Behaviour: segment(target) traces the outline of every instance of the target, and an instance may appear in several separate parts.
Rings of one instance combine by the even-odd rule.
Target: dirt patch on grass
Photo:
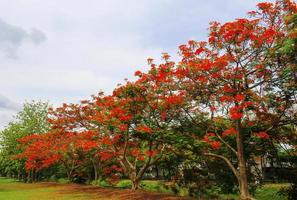
[[[177,197],[169,195],[157,193],[148,192],[140,190],[135,191],[129,190],[131,189],[109,188],[104,188],[96,186],[87,185],[67,184],[68,185],[63,185],[63,187],[59,190],[59,194],[63,195],[76,194],[86,194],[90,200],[96,199],[117,200],[189,200],[193,198],[191,198]]]
[[[52,182],[30,183],[12,182],[7,183],[0,183],[0,200],[2,196],[7,200],[11,199],[30,200],[66,200],[193,200],[192,198],[178,197],[171,195],[159,193],[150,192],[141,190],[133,191],[129,189],[115,188],[106,188],[95,186],[90,185],[70,184],[64,184]]]

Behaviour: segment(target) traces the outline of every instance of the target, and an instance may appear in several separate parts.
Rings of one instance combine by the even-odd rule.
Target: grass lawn
[[[58,184],[49,184],[45,183],[45,184],[40,183],[34,184],[27,184],[19,182],[17,182],[14,180],[10,179],[0,178],[0,200],[61,200],[71,200],[69,199],[79,200],[88,199],[86,194],[81,193],[64,195],[59,192],[64,190],[62,189],[66,189],[66,187],[62,185]]]
[[[183,197],[177,197],[170,195],[171,191],[166,188],[163,184],[157,181],[143,181],[142,186],[144,190],[133,191],[124,188],[129,187],[130,183],[128,180],[124,180],[118,183],[116,187],[112,188],[106,188],[89,185],[66,184],[56,183],[37,183],[29,184],[20,182],[10,179],[0,178],[0,200],[96,200],[167,200],[187,200],[194,199]],[[280,188],[285,186],[285,184],[268,184],[258,189],[255,198],[258,200],[285,200],[285,198],[277,195],[277,192]],[[222,199],[237,199],[238,195],[221,195]]]
[[[278,195],[278,191],[283,187],[285,187],[289,185],[287,184],[266,184],[260,188],[258,188],[255,195],[254,196],[255,199],[260,200],[285,200],[287,199],[283,196]],[[149,180],[145,180],[141,182],[141,184],[142,188],[147,191],[160,192],[169,194],[173,194],[173,193],[169,188],[164,185],[167,185],[159,181]],[[130,188],[131,186],[131,181],[129,180],[121,180],[116,186],[116,187],[125,188]],[[219,196],[222,200],[227,200],[238,199],[238,195],[234,194],[226,195],[222,195],[218,194],[215,196]],[[184,188],[179,188],[179,195],[183,196],[188,194],[186,193],[188,193],[186,189]]]
[[[96,186],[88,185],[69,184],[49,183],[37,183],[29,184],[15,181],[15,180],[3,178],[0,178],[0,200],[145,200],[188,200],[191,198],[186,198],[176,197],[171,195],[158,193],[154,192],[138,191],[131,191],[130,189],[116,188],[104,188]]]
[[[258,189],[255,198],[261,200],[285,200],[287,199],[283,196],[280,196],[277,194],[279,190],[283,187],[285,187],[289,185],[287,184],[267,184],[263,186],[264,187]]]
[[[267,184],[262,187],[257,189],[256,193],[254,196],[255,199],[258,200],[286,200],[287,198],[278,194],[278,192],[282,187],[286,187],[289,185],[287,184]],[[239,197],[236,195],[222,195],[221,197],[224,199],[236,199]]]

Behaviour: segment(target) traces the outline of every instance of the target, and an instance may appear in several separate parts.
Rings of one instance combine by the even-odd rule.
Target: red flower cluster
[[[139,149],[132,149],[130,152],[131,155],[135,157],[139,156],[141,152],[140,151]]]
[[[256,136],[262,139],[268,139],[271,137],[265,132],[259,132],[254,134],[256,135]]]
[[[208,133],[204,136],[203,140],[205,140],[203,141],[207,143],[215,150],[219,149],[221,147],[221,143],[222,142],[218,141],[215,140],[216,134],[211,132],[209,133]]]
[[[136,131],[144,133],[147,133],[151,134],[152,133],[152,129],[149,127],[145,125],[141,125],[137,127],[136,130]]]
[[[214,141],[210,143],[211,147],[216,150],[219,149],[220,149],[221,145],[221,142],[217,141]]]
[[[261,2],[263,3],[258,3],[257,5],[259,8],[260,9],[264,11],[265,11],[272,8],[273,6],[273,4],[271,3],[265,2]]]
[[[148,149],[145,153],[146,155],[150,157],[154,157],[157,153],[157,151],[149,150]]]
[[[237,94],[234,98],[236,102],[240,102],[244,100],[245,96],[246,95],[241,94]]]
[[[231,108],[230,107],[229,113],[230,111],[230,116],[233,120],[237,120],[242,118],[243,117],[242,108],[241,106],[235,106]]]
[[[228,129],[223,132],[222,135],[224,137],[235,135],[237,135],[237,133],[238,133],[234,127],[232,127]]]
[[[123,124],[119,126],[119,130],[122,131],[127,131],[128,129],[128,125],[127,124]]]
[[[100,159],[103,161],[105,161],[110,159],[115,155],[111,152],[104,151],[100,152],[99,153]]]
[[[170,96],[166,98],[165,97],[165,101],[166,105],[179,105],[183,103],[183,97],[180,95],[174,95]]]
[[[211,142],[213,137],[216,137],[215,133],[209,132],[211,133],[207,133],[204,137],[204,139],[203,137],[204,142],[209,143]]]

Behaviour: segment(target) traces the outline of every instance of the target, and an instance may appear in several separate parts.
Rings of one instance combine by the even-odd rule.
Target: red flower
[[[172,95],[174,96],[169,96],[166,100],[166,104],[169,105],[174,104],[172,105],[177,105],[182,103],[183,102],[183,98],[182,97],[177,95]]]
[[[262,2],[263,3],[258,3],[257,5],[259,8],[260,9],[265,11],[266,10],[270,9],[273,5],[272,3]]]
[[[221,142],[217,141],[215,141],[211,143],[211,147],[216,150],[220,148],[221,146]]]
[[[162,53],[162,57],[164,60],[168,60],[170,57],[170,55],[168,53],[164,52]]]
[[[152,129],[149,127],[145,125],[141,125],[137,127],[136,130],[136,131],[141,132],[148,133],[152,133]]]
[[[126,124],[121,125],[119,127],[120,131],[127,131],[128,129],[128,125]]]
[[[232,97],[230,96],[222,96],[220,99],[221,102],[231,102],[232,101]]]
[[[165,121],[167,117],[167,113],[165,111],[161,113],[161,118],[164,122]]]
[[[147,152],[146,150],[146,155],[150,157],[154,157],[157,153],[156,151],[152,151],[148,150]]]
[[[242,108],[243,107],[237,106],[230,108],[230,116],[233,120],[237,120],[242,118],[243,117]]]
[[[144,161],[145,160],[144,156],[139,156],[137,159],[140,161]]]
[[[195,54],[198,55],[204,51],[205,50],[201,47],[199,48],[195,51]]]
[[[268,139],[271,137],[265,132],[259,132],[255,134],[256,136],[262,139]]]
[[[115,143],[119,141],[121,139],[122,135],[120,134],[116,134],[113,138],[113,143]]]
[[[248,122],[248,126],[252,127],[255,126],[255,122]]]
[[[237,135],[237,132],[235,128],[232,127],[228,129],[223,132],[222,135],[224,137],[231,135]]]
[[[135,157],[136,157],[140,154],[140,150],[138,149],[132,149],[131,151],[131,155]]]
[[[102,138],[102,144],[107,145],[111,145],[111,141],[109,137],[107,136],[106,136]]]
[[[209,37],[208,41],[211,45],[212,44],[216,42],[216,38],[214,36],[210,36],[212,37]]]
[[[235,113],[231,113],[230,115],[233,120],[237,120],[242,118],[243,114],[241,113],[233,112]]]
[[[122,115],[121,117],[120,115],[120,120],[123,121],[128,121],[132,119],[134,117],[131,115]]]
[[[101,160],[103,160],[104,161],[109,159],[113,157],[113,154],[109,152],[100,152],[99,154],[101,158]]]
[[[205,135],[203,139],[205,141],[203,142],[210,143],[210,139]]]
[[[254,105],[254,103],[250,101],[247,101],[243,103],[243,106],[246,107],[250,107]]]
[[[239,102],[244,100],[245,96],[241,94],[237,94],[235,97],[235,101],[238,102]]]
[[[211,143],[212,139],[209,137],[214,137],[217,135],[215,134],[216,133],[210,132],[206,134],[203,139],[206,143]]]
[[[216,111],[216,108],[214,106],[210,106],[210,110],[212,111]]]
[[[141,77],[142,76],[142,72],[141,71],[137,71],[133,74],[136,76]]]
[[[211,137],[215,137],[216,136],[215,133],[211,132],[210,131],[207,135]]]

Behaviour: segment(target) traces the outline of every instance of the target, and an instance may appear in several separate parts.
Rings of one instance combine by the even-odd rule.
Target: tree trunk
[[[31,173],[31,182],[34,182],[34,170],[32,170]]]
[[[99,180],[98,175],[98,168],[96,162],[93,160],[92,159],[94,171],[94,177],[95,185],[99,184],[98,183],[98,178]]]
[[[159,170],[157,164],[155,167],[156,175],[156,179],[159,179]]]
[[[250,200],[251,198],[248,186],[247,171],[246,162],[244,154],[243,140],[242,135],[240,123],[240,121],[237,121],[236,126],[237,132],[238,130],[238,135],[236,139],[237,147],[237,152],[239,168],[239,181],[240,195],[240,199],[243,200]]]
[[[18,180],[21,181],[21,171],[19,169],[18,174]]]
[[[68,182],[71,182],[71,172],[67,170],[67,174]]]
[[[94,176],[95,184],[97,184],[98,180],[98,175],[97,168],[98,167],[94,166]]]
[[[36,171],[34,169],[32,172],[32,182],[36,182]]]
[[[25,182],[31,183],[32,182],[31,175],[31,171],[30,169],[27,173],[27,181]]]
[[[129,176],[132,183],[132,188],[130,189],[135,190],[139,189],[140,184],[140,180],[137,176],[137,175],[136,171],[132,171],[130,174],[130,176]]]
[[[21,175],[21,181],[26,182],[26,176],[25,172],[22,172]]]
[[[135,179],[132,180],[132,190],[138,190],[140,187],[140,180],[135,178]]]

